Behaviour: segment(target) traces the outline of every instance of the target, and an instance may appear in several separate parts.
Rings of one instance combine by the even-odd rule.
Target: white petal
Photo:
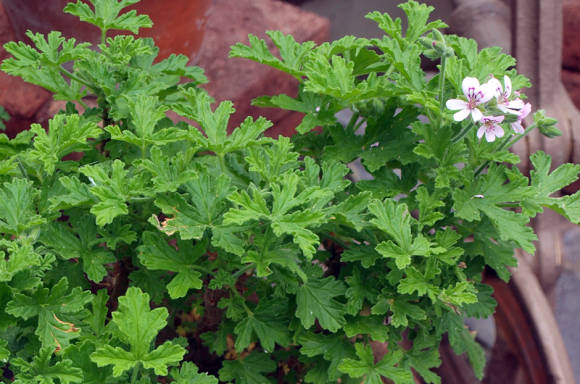
[[[489,87],[494,90],[494,96],[499,97],[503,92],[502,86],[498,79],[497,79],[494,77],[493,77],[485,84]]]
[[[511,79],[506,75],[504,75],[504,84],[505,94],[507,98],[511,93],[512,91],[512,86]]]
[[[477,137],[480,139],[482,138],[485,132],[485,126],[483,125],[478,129],[477,133]]]
[[[524,133],[524,129],[520,121],[515,121],[517,122],[511,123],[511,126],[515,133],[521,134]]]
[[[530,103],[526,103],[522,108],[520,111],[518,118],[520,120],[521,120],[528,116],[531,111],[531,107],[532,107]]]
[[[467,109],[468,105],[466,101],[458,99],[449,99],[451,100],[447,100],[446,105],[447,108],[451,110]]]
[[[478,104],[487,102],[488,101],[493,97],[494,97],[495,91],[493,88],[493,86],[488,83],[485,83],[477,90],[480,95],[477,100]]]
[[[496,137],[500,137],[500,138],[504,136],[504,131],[502,127],[498,125],[494,125],[492,128],[494,133]]]
[[[519,115],[520,111],[519,109],[511,109],[506,106],[506,104],[498,104],[497,106],[502,112],[507,113],[518,115]]]
[[[483,116],[482,112],[478,109],[476,108],[471,111],[473,120],[475,122],[480,121]]]
[[[469,114],[470,112],[470,110],[466,108],[459,111],[454,114],[454,120],[457,121],[461,121],[465,119]]]
[[[491,142],[495,141],[495,135],[493,131],[489,129],[485,131],[486,140],[487,142]]]
[[[470,93],[470,88],[472,88],[473,89],[472,94],[480,87],[480,84],[477,78],[471,77],[465,77],[463,81],[462,82],[462,89],[465,96],[469,98]]]
[[[517,100],[510,101],[506,103],[507,107],[513,109],[520,109],[524,107],[524,103],[523,100],[519,99],[515,99]]]

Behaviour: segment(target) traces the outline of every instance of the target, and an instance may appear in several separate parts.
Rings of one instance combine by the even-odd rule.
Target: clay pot
[[[211,0],[173,0],[169,3],[161,0],[143,0],[128,9],[135,9],[140,14],[147,14],[153,21],[153,28],[145,28],[140,30],[139,37],[153,37],[160,50],[158,59],[164,59],[172,53],[180,53],[192,58],[199,49],[201,44],[207,15],[211,4]],[[87,41],[98,43],[100,39],[100,31],[96,27],[80,21],[77,17],[63,12],[65,6],[71,0],[2,0],[4,7],[14,31],[17,40],[27,40],[25,33],[28,29],[45,34],[53,30],[61,31],[65,37],[74,37],[81,41]],[[108,36],[114,35],[117,31],[110,31]]]
[[[517,253],[519,266],[512,270],[512,279],[508,285],[493,274],[485,274],[484,282],[492,286],[494,290],[494,297],[498,304],[494,318],[496,334],[494,345],[488,352],[487,364],[483,382],[476,380],[465,355],[459,356],[454,354],[448,344],[443,344],[440,349],[442,364],[438,371],[442,378],[442,382],[448,384],[495,384],[499,383],[522,384],[566,384],[575,382],[569,358],[555,318],[549,303],[534,273],[528,263]]]

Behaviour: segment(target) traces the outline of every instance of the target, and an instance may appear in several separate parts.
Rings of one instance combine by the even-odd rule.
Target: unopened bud
[[[562,135],[561,131],[556,127],[557,120],[553,118],[547,117],[544,110],[539,110],[534,113],[534,120],[541,134],[545,136],[550,138]]]

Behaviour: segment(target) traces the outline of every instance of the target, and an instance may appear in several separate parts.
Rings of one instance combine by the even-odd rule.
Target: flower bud
[[[534,113],[534,120],[541,134],[545,136],[550,138],[562,135],[561,131],[555,126],[557,124],[557,120],[546,116],[544,110],[539,110]]]

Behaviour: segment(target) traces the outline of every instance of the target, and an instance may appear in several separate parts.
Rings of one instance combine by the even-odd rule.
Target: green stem
[[[347,133],[348,132],[352,132],[352,130],[360,115],[361,114],[357,111],[358,112],[354,112],[346,128]]]
[[[104,45],[105,45],[107,29],[102,29],[101,32],[101,44]]]
[[[451,140],[453,144],[457,143],[458,142],[465,137],[470,130],[474,127],[474,124],[472,120],[468,126],[467,126],[462,130]]]
[[[248,270],[254,267],[255,266],[254,263],[250,263],[246,265],[233,274],[232,275],[233,278],[237,280],[240,276]]]
[[[78,77],[72,73],[60,66],[57,66],[58,70],[65,75],[71,79],[76,81],[90,89],[94,92],[94,90],[93,86],[84,80]]]
[[[239,298],[240,298],[242,306],[248,315],[248,316],[253,317],[254,315],[252,311],[250,309],[246,304],[245,299],[237,290],[234,285],[234,287],[229,286],[231,287],[229,287],[233,294]]]
[[[29,178],[27,172],[22,163],[20,158],[18,157],[15,158],[20,172],[21,172],[22,176],[28,180]]]
[[[229,175],[230,172],[229,171],[225,162],[225,155],[220,153],[218,155],[220,167],[222,171],[223,174]]]
[[[388,78],[388,77],[393,71],[395,67],[394,68],[394,63],[391,63],[389,67],[386,72],[385,72],[383,76],[386,78]]]
[[[130,384],[135,384],[137,379],[138,374],[140,369],[140,363],[137,363],[134,368],[132,372]]]
[[[443,111],[444,109],[444,100],[445,80],[446,58],[447,57],[443,56],[441,58],[441,67],[439,81],[439,92],[440,110]]]
[[[79,100],[81,99],[77,100],[80,105],[85,109],[85,112],[88,108],[88,105],[81,100]]]
[[[260,256],[261,256],[260,259],[263,259],[263,257],[268,247],[269,247],[271,231],[271,227],[272,226],[268,225],[266,230],[264,234],[264,239],[262,248]]]

